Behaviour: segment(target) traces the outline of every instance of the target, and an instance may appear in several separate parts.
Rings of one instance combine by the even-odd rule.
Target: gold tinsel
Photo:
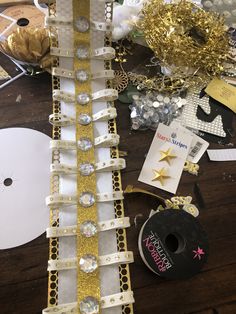
[[[5,41],[0,43],[0,51],[1,51],[10,57],[14,58],[16,60],[21,61],[28,64],[38,65],[43,68],[46,69],[50,67],[50,46],[49,33],[47,29],[33,28],[17,28]]]
[[[175,72],[189,70],[198,74],[200,73],[212,76],[220,74],[224,70],[223,65],[229,52],[229,44],[223,17],[213,12],[207,12],[191,2],[183,0],[179,2],[173,2],[168,4],[161,0],[150,0],[143,7],[141,19],[138,26],[142,31],[146,41],[149,46],[154,52],[157,58],[161,61],[162,65],[167,66],[175,70]]]

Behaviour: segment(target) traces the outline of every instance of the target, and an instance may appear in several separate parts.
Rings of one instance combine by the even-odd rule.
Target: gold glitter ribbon
[[[98,269],[91,273],[87,274],[83,272],[78,267],[77,278],[77,298],[78,306],[83,299],[88,296],[95,297],[99,302],[100,298],[100,288],[99,271]],[[96,235],[90,238],[83,237],[79,231],[77,237],[77,257],[79,261],[82,256],[86,254],[91,254],[98,257],[98,236]],[[84,192],[88,191],[96,195],[96,176],[95,172],[89,176],[82,176],[78,171],[77,178],[77,191],[78,197]],[[77,222],[78,226],[86,220],[97,222],[97,208],[96,203],[86,209],[78,203],[77,208]],[[84,17],[90,20],[90,1],[86,0],[73,0],[73,15],[74,23],[80,17]],[[82,137],[88,138],[94,143],[93,124],[91,123],[86,126],[81,125],[77,122],[76,129],[76,142]],[[74,35],[74,45],[75,51],[79,44],[88,47],[90,46],[90,30],[84,33],[78,32],[75,28]],[[85,152],[77,149],[77,166],[84,162],[95,163],[95,157],[94,146],[91,149]],[[89,80],[84,83],[79,83],[75,81],[75,94],[77,100],[77,94],[84,93],[91,95],[91,81]],[[92,102],[91,100],[87,105],[83,106],[79,104],[76,105],[76,122],[80,114],[87,114],[92,117]],[[90,65],[90,60],[80,60],[75,57],[74,60],[74,70],[82,69],[91,74]]]

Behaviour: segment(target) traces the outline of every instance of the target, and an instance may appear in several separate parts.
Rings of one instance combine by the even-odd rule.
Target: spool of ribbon
[[[199,272],[207,260],[208,252],[208,240],[205,232],[197,219],[187,212],[173,209],[168,209],[166,210],[151,214],[148,220],[143,225],[140,231],[138,243],[141,257],[146,266],[153,272],[162,277],[170,279],[185,279],[191,277]]]

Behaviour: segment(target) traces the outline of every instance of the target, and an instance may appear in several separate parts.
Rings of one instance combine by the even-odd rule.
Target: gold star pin
[[[153,168],[153,171],[155,175],[155,177],[151,180],[154,181],[159,181],[163,187],[164,183],[164,180],[168,178],[169,178],[171,177],[167,175],[167,170],[166,172],[165,168],[161,168],[160,170],[154,170]]]
[[[161,159],[160,157],[159,161],[166,161],[170,166],[170,160],[176,158],[177,156],[171,153],[173,151],[171,150],[173,149],[169,148],[165,151],[160,150],[162,151],[160,151],[161,155]]]

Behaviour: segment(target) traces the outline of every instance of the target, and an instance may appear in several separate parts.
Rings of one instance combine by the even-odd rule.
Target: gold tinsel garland
[[[229,51],[229,44],[223,17],[221,17],[217,14],[212,12],[207,12],[191,2],[183,0],[177,3],[173,2],[168,4],[161,0],[150,0],[144,5],[141,18],[138,27],[143,33],[146,41],[149,46],[154,52],[157,58],[161,61],[162,65],[167,66],[173,69],[176,74],[180,69],[182,73],[185,69],[198,73],[206,74],[210,76],[218,75],[224,70],[223,65],[227,58]]]

